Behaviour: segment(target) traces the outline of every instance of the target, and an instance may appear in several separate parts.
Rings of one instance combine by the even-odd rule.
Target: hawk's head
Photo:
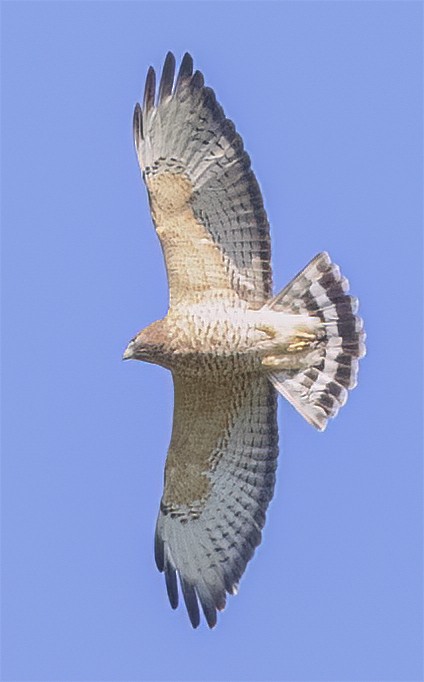
[[[167,336],[163,321],[160,320],[153,323],[138,333],[129,343],[124,352],[122,359],[134,359],[158,364],[162,364]]]

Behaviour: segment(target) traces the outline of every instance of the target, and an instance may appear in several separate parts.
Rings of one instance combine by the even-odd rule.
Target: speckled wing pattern
[[[212,90],[205,86],[202,74],[198,71],[193,72],[193,62],[190,54],[185,54],[175,79],[175,58],[168,52],[163,69],[157,96],[155,72],[151,67],[147,75],[143,105],[137,105],[134,114],[134,136],[139,162],[148,191],[152,215],[164,252],[168,275],[171,303],[187,299],[190,292],[196,293],[213,289],[223,296],[234,291],[252,307],[260,307],[272,293],[269,226],[258,184],[250,165],[250,159],[232,122],[227,119]]]
[[[192,626],[199,625],[199,601],[210,628],[216,624],[217,612],[225,607],[227,592],[235,594],[240,577],[260,540],[267,507],[273,493],[278,451],[278,435],[276,417],[276,393],[265,376],[253,380],[243,372],[219,381],[211,374],[202,381],[174,378],[175,398],[173,431],[165,472],[165,485],[156,531],[155,552],[158,569],[164,571],[169,598],[173,609],[178,605],[177,573]]]

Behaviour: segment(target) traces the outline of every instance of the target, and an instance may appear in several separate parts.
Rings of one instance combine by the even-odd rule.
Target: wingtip
[[[141,107],[138,102],[135,106],[133,116],[133,131],[135,144],[137,149],[143,137],[143,124],[142,111]]]
[[[178,607],[179,601],[177,578],[176,572],[174,568],[168,564],[165,571],[165,577],[167,592],[171,608],[175,610]]]
[[[175,91],[177,92],[181,87],[185,83],[189,82],[192,76],[193,72],[193,58],[187,51],[183,57],[180,65],[176,81]]]
[[[160,572],[163,572],[165,568],[165,562],[164,543],[161,534],[160,516],[157,523],[154,541],[154,553],[155,561],[157,568]]]
[[[156,83],[156,74],[154,68],[150,66],[147,73],[145,87],[143,102],[143,110],[147,112],[154,107],[154,103]]]
[[[194,61],[192,56],[189,52],[185,52],[182,59],[180,69],[183,73],[186,73],[191,76],[193,72]]]
[[[205,610],[202,603],[202,607],[206,621],[208,626],[211,630],[215,628],[217,624],[217,611],[215,607],[210,608],[209,610]]]
[[[159,88],[158,101],[159,103],[171,95],[173,86],[175,71],[175,67],[176,63],[174,54],[170,51],[168,51],[163,66]]]
[[[184,600],[191,624],[193,628],[197,628],[200,623],[200,615],[199,606],[196,593],[194,586],[187,581],[183,579],[180,574],[180,582]]]
[[[202,73],[198,70],[196,70],[193,75],[191,79],[191,83],[194,88],[200,90],[204,85],[204,78]]]
[[[203,87],[204,83],[203,75],[199,71],[193,72],[193,58],[189,52],[185,52],[182,59],[174,87],[176,60],[173,51],[168,51],[165,58],[161,74],[157,97],[157,104],[159,104],[171,96],[178,90],[184,82],[191,82],[194,88],[199,89]],[[154,67],[150,66],[147,73],[143,101],[142,110],[146,115],[155,107],[156,91],[156,73]]]

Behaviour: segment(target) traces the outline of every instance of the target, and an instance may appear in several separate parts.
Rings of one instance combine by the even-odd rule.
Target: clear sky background
[[[422,3],[413,2],[3,2],[3,333],[4,418],[3,495],[3,681],[217,680],[421,680],[422,607],[421,336],[421,97]],[[279,409],[281,451],[277,485],[261,545],[215,630],[192,630],[183,607],[172,613],[153,556],[153,536],[172,417],[172,382],[164,369],[120,360],[124,347],[137,330],[166,313],[167,285],[160,247],[152,227],[132,142],[132,108],[142,93],[147,66],[160,67],[169,48],[180,58],[188,49],[243,136],[264,194],[271,225],[276,290],[323,248],[340,264],[360,302],[368,336],[368,355],[362,363],[358,388],[324,435],[316,432],[282,400]]]

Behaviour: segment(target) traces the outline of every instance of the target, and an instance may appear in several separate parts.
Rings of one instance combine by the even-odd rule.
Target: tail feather
[[[268,308],[287,313],[309,314],[320,319],[323,333],[313,352],[305,355],[305,363],[296,369],[276,371],[270,373],[269,377],[277,391],[287,398],[306,420],[320,430],[325,429],[328,419],[334,417],[347,400],[348,390],[356,387],[359,359],[365,355],[365,337],[362,320],[356,314],[358,310],[358,300],[348,294],[349,286],[348,280],[342,276],[338,267],[332,263],[328,254],[324,252],[318,255],[276,296],[267,304]],[[312,362],[306,363],[308,358],[313,358]]]

